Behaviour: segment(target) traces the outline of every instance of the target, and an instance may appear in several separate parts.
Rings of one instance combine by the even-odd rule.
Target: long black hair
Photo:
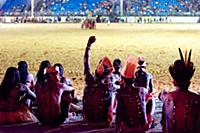
[[[3,80],[0,87],[0,98],[4,98],[5,99],[10,96],[11,89],[12,89],[17,86],[17,85],[20,81],[20,75],[18,69],[14,67],[9,67],[6,72]]]
[[[21,61],[19,62],[18,63],[18,68],[20,75],[20,82],[24,84],[26,83],[26,81],[28,73],[28,65],[26,61]]]
[[[45,60],[41,62],[39,70],[36,76],[37,78],[37,82],[41,82],[45,81],[46,78],[44,73],[44,69],[50,67],[51,65],[49,61],[47,60]]]
[[[58,63],[54,64],[54,68],[55,67],[57,66],[59,69],[59,73],[60,77],[63,77],[64,73],[64,69],[62,65],[63,64]]]
[[[71,82],[67,82],[65,77],[64,76],[64,69],[62,65],[63,64],[57,63],[53,65],[55,66],[53,67],[58,67],[59,69],[60,81],[61,83],[65,83],[70,86],[72,86],[72,83]]]

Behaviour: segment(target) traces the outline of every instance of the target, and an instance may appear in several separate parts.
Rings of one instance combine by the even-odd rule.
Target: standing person
[[[18,63],[18,68],[20,75],[20,83],[28,85],[31,90],[34,91],[34,78],[32,74],[28,71],[28,65],[26,61],[21,61],[19,62]]]
[[[96,40],[95,36],[91,36],[88,41],[85,51],[84,58],[84,65],[85,85],[83,99],[83,112],[84,118],[90,125],[98,127],[109,127],[112,121],[112,107],[111,103],[112,97],[113,86],[111,78],[111,74],[113,69],[112,64],[107,56],[101,59],[96,69],[94,77],[90,72],[90,64],[89,59],[90,49],[92,45]]]
[[[35,100],[36,98],[35,94],[30,90],[28,86],[20,83],[20,75],[18,70],[14,67],[9,67],[7,70],[3,80],[0,86],[0,125],[3,124],[12,124],[28,122],[37,122],[37,120],[35,116],[31,113],[29,109],[24,102],[28,99]]]
[[[117,100],[116,120],[115,132],[117,133],[122,132],[135,132],[140,133],[144,132],[148,129],[148,125],[146,113],[146,103],[145,98],[147,93],[147,89],[143,87],[135,87],[133,83],[134,83],[135,74],[137,63],[137,58],[133,57],[132,55],[128,55],[128,57],[122,70],[121,75],[120,89],[118,90],[117,91],[117,96],[116,94]]]
[[[68,86],[64,86],[64,84],[60,83],[59,69],[58,69],[55,67],[50,67],[45,71],[47,71],[46,75],[47,79],[43,82],[36,84],[36,89],[38,90],[37,97],[38,114],[38,118],[42,124],[53,126],[57,126],[61,124],[65,121],[65,118],[68,118],[68,113],[71,99],[69,90]]]
[[[181,50],[179,49],[181,59],[176,60],[169,68],[169,72],[170,74],[173,79],[173,83],[176,89],[175,91],[162,93],[159,98],[163,101],[163,105],[162,122],[161,120],[162,128],[164,133],[199,133],[200,131],[200,96],[188,90],[189,86],[191,82],[190,81],[193,76],[195,69],[193,63],[192,61],[191,63],[191,50],[190,50],[188,59],[187,57],[187,50],[185,54],[186,55],[184,60]]]
[[[153,120],[153,116],[155,108],[155,104],[154,99],[152,95],[153,89],[153,76],[149,73],[147,72],[146,67],[146,63],[144,58],[143,57],[139,57],[138,60],[138,65],[137,70],[135,74],[135,78],[134,85],[138,87],[143,87],[147,89],[148,91],[147,95],[146,96],[146,107],[147,119],[150,127],[154,125],[152,125]]]

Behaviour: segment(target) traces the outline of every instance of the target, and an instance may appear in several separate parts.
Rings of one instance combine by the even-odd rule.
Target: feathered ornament
[[[188,82],[190,81],[194,73],[195,69],[193,63],[192,61],[191,63],[191,55],[192,51],[190,48],[189,55],[186,49],[185,55],[185,59],[184,59],[181,49],[179,48],[180,59],[176,60],[173,65],[172,64],[169,68],[169,71],[172,77],[177,83],[181,83]]]

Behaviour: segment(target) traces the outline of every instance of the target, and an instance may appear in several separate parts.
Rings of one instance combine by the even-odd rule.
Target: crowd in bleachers
[[[120,15],[120,0],[35,0],[35,13],[39,15],[67,15],[88,16],[103,15],[107,16],[112,15]],[[188,16],[199,15],[200,5],[200,1],[198,0],[128,0],[124,0],[123,3],[123,11],[124,15],[131,16],[168,16],[166,15],[173,16]],[[4,15],[25,15],[29,13],[31,9],[30,6],[31,6],[31,2],[27,0],[8,0],[1,6],[0,10],[4,12]]]

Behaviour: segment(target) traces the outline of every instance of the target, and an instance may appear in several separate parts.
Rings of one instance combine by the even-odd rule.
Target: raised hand
[[[96,37],[94,36],[90,36],[90,38],[88,40],[87,47],[89,47],[96,41]]]

